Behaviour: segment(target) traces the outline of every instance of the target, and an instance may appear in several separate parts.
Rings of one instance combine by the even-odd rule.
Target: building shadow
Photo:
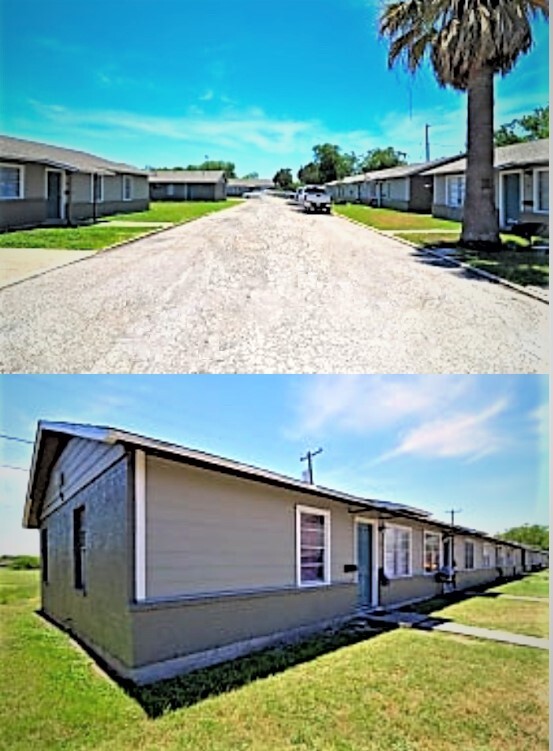
[[[154,719],[166,713],[196,704],[208,698],[217,696],[242,687],[254,681],[284,672],[290,668],[313,660],[347,646],[371,639],[390,629],[387,625],[377,628],[368,625],[365,619],[353,619],[342,627],[328,630],[293,644],[283,644],[230,661],[141,687],[129,681],[123,681],[113,676],[128,695],[136,701],[150,718]]]

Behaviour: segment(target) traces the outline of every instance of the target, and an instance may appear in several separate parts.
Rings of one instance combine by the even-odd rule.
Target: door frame
[[[60,169],[46,168],[45,171],[45,198],[47,203],[49,198],[48,193],[48,177],[49,173],[57,173],[61,176],[60,181],[60,191],[58,212],[60,221],[65,219],[65,203],[64,198],[66,187],[66,175],[64,171]]]
[[[378,599],[379,595],[378,580],[378,563],[379,559],[378,538],[378,520],[374,519],[356,518],[354,526],[354,543],[355,559],[357,567],[359,566],[358,553],[358,529],[360,524],[369,525],[372,527],[372,559],[371,564],[372,568],[371,587],[371,600],[370,607],[378,607],[379,604]],[[357,568],[355,579],[357,587],[359,583],[359,573]]]
[[[518,169],[516,170],[507,170],[499,172],[499,194],[498,198],[499,210],[499,221],[500,227],[504,227],[506,215],[505,206],[506,191],[504,185],[504,178],[513,175],[518,175],[519,179],[519,216],[523,210],[523,201],[524,197],[523,194],[524,186],[523,179],[524,175],[523,170]]]

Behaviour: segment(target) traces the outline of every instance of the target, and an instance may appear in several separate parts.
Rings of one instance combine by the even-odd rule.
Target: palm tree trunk
[[[470,77],[468,88],[467,146],[467,162],[464,209],[461,243],[465,246],[478,249],[498,249],[500,245],[498,215],[495,203],[493,124],[494,94],[493,85],[494,74],[491,66],[484,66],[475,71]]]

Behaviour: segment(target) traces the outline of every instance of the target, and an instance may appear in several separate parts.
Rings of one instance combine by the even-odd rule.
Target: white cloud
[[[403,455],[409,455],[430,458],[463,458],[473,461],[497,452],[506,445],[509,440],[507,434],[494,423],[493,419],[506,411],[509,404],[508,399],[500,398],[485,409],[467,412],[455,413],[427,422],[408,430],[395,448],[376,459],[375,464]]]
[[[299,392],[297,404],[298,420],[293,432],[299,435],[317,434],[327,429],[365,433],[396,425],[408,418],[431,416],[441,412],[463,398],[467,398],[476,386],[471,378],[456,376],[316,376]]]

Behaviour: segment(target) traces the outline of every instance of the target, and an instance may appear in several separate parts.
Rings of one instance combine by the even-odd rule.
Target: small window
[[[298,506],[296,518],[297,536],[297,580],[299,586],[325,584],[330,582],[330,512],[303,506]]]
[[[132,200],[132,178],[129,176],[123,176],[123,200],[128,201]]]
[[[465,543],[465,569],[470,570],[474,569],[474,542],[466,540]]]
[[[74,559],[74,588],[84,591],[86,582],[85,571],[86,535],[85,522],[85,507],[79,507],[73,511],[73,537]]]
[[[43,528],[40,532],[40,543],[41,557],[42,579],[43,582],[47,583],[49,574],[48,569],[48,538],[47,529]]]
[[[536,174],[537,185],[536,206],[536,211],[540,212],[547,213],[549,209],[549,170],[539,170]]]
[[[483,547],[483,551],[482,562],[484,568],[491,568],[493,564],[493,547],[489,544],[484,543]]]
[[[424,569],[426,573],[434,573],[438,571],[440,567],[441,537],[440,533],[430,532],[424,532]]]
[[[174,184],[168,184],[166,188],[166,195],[169,197],[173,197],[175,194],[175,188]]]
[[[23,198],[23,168],[16,166],[0,166],[0,200],[19,199]]]
[[[385,532],[384,544],[385,552],[385,572],[387,576],[394,577],[411,576],[411,530],[407,528],[395,526],[387,526]]]
[[[447,193],[446,201],[448,206],[455,207],[462,207],[464,203],[465,193],[465,177],[462,175],[456,175],[446,177],[446,195]]]

